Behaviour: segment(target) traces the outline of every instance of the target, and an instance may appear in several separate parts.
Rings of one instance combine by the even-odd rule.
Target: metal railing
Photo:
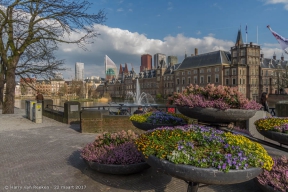
[[[88,109],[99,110],[108,110],[110,115],[132,115],[133,113],[133,109],[137,109],[139,105],[131,106],[132,105],[116,104],[114,105],[107,105],[97,106],[85,107],[81,107],[83,111],[84,110]],[[144,112],[151,110],[157,110],[165,112],[177,112],[177,107],[175,106],[157,105],[143,105],[142,107]]]
[[[64,106],[60,106],[56,105],[47,104],[44,109],[44,110],[47,109],[54,110],[55,111],[64,112]]]

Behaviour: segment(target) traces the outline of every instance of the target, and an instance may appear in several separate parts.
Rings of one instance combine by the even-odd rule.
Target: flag
[[[287,55],[288,53],[288,48],[287,50],[288,44],[288,39],[285,38],[273,31],[269,25],[266,27],[271,31],[273,35],[279,43],[281,47],[284,51]]]
[[[248,33],[247,28],[248,30],[247,25],[247,23],[246,26],[246,35]]]

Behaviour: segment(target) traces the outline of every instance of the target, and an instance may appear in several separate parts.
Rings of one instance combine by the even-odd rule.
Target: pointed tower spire
[[[238,32],[236,40],[235,46],[243,45],[243,43],[241,29],[239,29]]]
[[[122,64],[120,64],[119,70],[119,74],[120,76],[123,72]]]
[[[127,63],[125,63],[124,73],[127,74],[129,73]]]
[[[275,61],[276,59],[276,55],[274,51],[273,58]]]

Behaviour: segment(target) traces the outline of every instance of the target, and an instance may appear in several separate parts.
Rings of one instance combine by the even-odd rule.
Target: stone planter
[[[267,138],[275,141],[281,143],[279,144],[283,144],[288,145],[288,134],[284,133],[283,133],[272,131],[258,130],[259,133],[265,137],[267,137]]]
[[[263,185],[259,182],[257,178],[255,178],[254,181],[256,184],[261,190],[261,191],[266,192],[281,192],[277,190],[274,190],[274,188],[268,185]]]
[[[150,156],[145,160],[149,165],[167,174],[185,181],[188,182],[188,192],[196,192],[198,189],[199,183],[208,184],[220,184],[218,185],[232,184],[244,182],[252,179],[258,176],[263,170],[260,168],[251,168],[244,170],[230,170],[229,172],[225,173],[214,168],[200,168],[189,165],[179,164],[175,164],[166,160],[162,160],[154,156]]]
[[[277,117],[288,117],[288,102],[286,101],[279,101],[281,102],[277,102],[275,105],[275,107],[277,114],[276,112]]]
[[[159,124],[145,123],[141,123],[133,121],[132,122],[133,124],[136,128],[147,131],[147,130],[151,130],[159,127],[164,127],[162,126],[167,127],[165,126],[173,127],[177,125],[169,124]]]
[[[140,172],[150,167],[146,162],[136,163],[138,164],[122,165],[104,164],[100,164],[95,162],[89,161],[83,158],[84,162],[92,169],[99,172],[103,173],[119,175],[126,175]]]
[[[222,110],[214,108],[203,108],[199,107],[191,108],[187,107],[177,106],[178,111],[184,115],[187,116],[191,118],[198,119],[198,121],[202,122],[217,123],[228,123],[238,121],[242,121],[247,120],[254,116],[257,111],[258,110],[252,110],[232,109]]]

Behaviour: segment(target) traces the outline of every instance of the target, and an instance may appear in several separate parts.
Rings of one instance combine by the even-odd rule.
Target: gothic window
[[[233,68],[232,71],[232,75],[236,75],[236,68]]]
[[[215,83],[218,83],[219,81],[219,74],[215,74]]]
[[[197,84],[197,76],[194,76],[194,84]]]
[[[209,74],[207,77],[207,83],[211,83],[211,76]]]
[[[229,69],[225,69],[225,75],[229,75]]]
[[[229,79],[227,77],[225,80],[225,85],[228,85],[229,83]]]
[[[236,83],[236,79],[234,77],[232,81],[233,83],[234,86]]]
[[[200,83],[204,83],[204,76],[200,76]]]

